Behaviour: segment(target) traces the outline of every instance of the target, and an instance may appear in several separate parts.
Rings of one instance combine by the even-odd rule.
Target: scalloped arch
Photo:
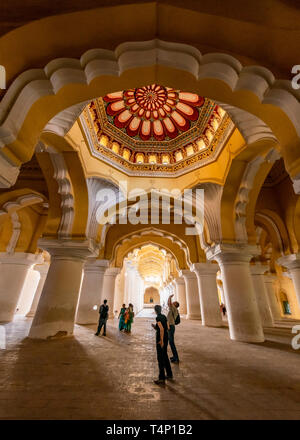
[[[143,42],[130,42],[119,45],[115,51],[96,49],[87,51],[80,59],[54,59],[43,69],[33,69],[22,74],[14,81],[6,93],[0,104],[0,134],[1,160],[16,167],[31,157],[38,138],[45,125],[57,114],[64,109],[109,92],[155,82],[166,84],[184,90],[189,90],[212,99],[243,109],[264,121],[271,129],[280,142],[287,169],[292,177],[300,180],[300,157],[299,150],[300,120],[296,117],[300,113],[299,92],[292,89],[290,81],[276,80],[270,71],[260,66],[243,66],[232,56],[221,53],[213,53],[202,56],[197,49],[189,45],[155,40]]]

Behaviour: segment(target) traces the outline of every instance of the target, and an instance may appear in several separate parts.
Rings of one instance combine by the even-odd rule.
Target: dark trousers
[[[170,325],[170,328],[168,332],[169,342],[172,352],[174,360],[179,360],[178,355],[177,349],[176,348],[174,339],[175,329],[175,325]]]
[[[157,357],[159,369],[159,379],[161,380],[165,380],[165,370],[168,377],[172,377],[173,376],[171,367],[167,352],[167,343],[168,345],[167,341],[162,349],[159,343],[156,344],[157,350]]]
[[[103,335],[107,334],[106,333],[106,326],[107,318],[103,319],[104,318],[99,318],[98,328],[97,330],[97,334],[100,334],[102,328],[104,325]]]

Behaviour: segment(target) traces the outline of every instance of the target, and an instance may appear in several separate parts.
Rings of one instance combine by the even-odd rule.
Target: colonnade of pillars
[[[40,278],[27,316],[34,316],[29,337],[44,339],[72,334],[75,320],[80,324],[90,324],[98,321],[98,309],[92,307],[100,304],[105,296],[112,305],[114,303],[115,281],[121,269],[108,267],[108,260],[97,260],[92,246],[88,243],[63,243],[57,242],[46,243],[45,247],[51,255],[51,264],[43,263],[41,255],[17,253],[13,255],[0,254],[0,322],[8,322],[12,320],[28,271],[33,267],[40,272]],[[190,270],[182,270],[181,276],[174,280],[175,297],[180,304],[180,312],[186,315],[187,319],[201,319],[203,325],[217,327],[223,325],[219,306],[216,276],[220,269],[223,286],[223,294],[227,311],[230,336],[233,340],[249,342],[262,342],[264,338],[263,328],[272,326],[281,316],[273,288],[274,275],[264,275],[268,267],[259,263],[249,264],[253,254],[251,247],[231,246],[217,247],[206,252],[208,261],[194,264]],[[300,256],[295,254],[280,259],[279,263],[287,267],[291,274],[299,304],[300,306]]]

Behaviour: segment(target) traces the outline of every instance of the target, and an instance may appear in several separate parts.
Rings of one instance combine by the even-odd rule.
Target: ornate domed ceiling
[[[142,141],[167,141],[176,138],[180,134],[188,131],[198,121],[201,109],[205,99],[195,94],[181,92],[168,88],[156,84],[140,88],[109,94],[103,98],[108,119],[114,126],[119,128],[129,136]]]
[[[154,84],[142,87],[111,93],[90,102],[84,110],[80,118],[80,122],[87,139],[90,150],[93,155],[130,175],[151,175],[155,172],[162,176],[172,177],[206,164],[215,158],[225,144],[234,127],[230,118],[222,108],[211,100],[189,92],[184,92],[160,85]]]

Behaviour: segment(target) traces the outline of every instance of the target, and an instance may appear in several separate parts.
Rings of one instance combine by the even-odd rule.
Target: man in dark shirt
[[[104,327],[103,332],[103,336],[106,336],[106,323],[108,318],[108,314],[109,308],[107,304],[107,301],[106,298],[100,308],[99,313],[100,314],[99,318],[99,322],[97,331],[95,334],[97,337],[100,333],[103,326]]]
[[[173,379],[172,371],[167,352],[168,338],[168,331],[167,320],[166,316],[161,313],[161,306],[157,304],[154,308],[156,315],[156,325],[152,324],[152,326],[156,331],[156,341],[157,357],[159,369],[159,379],[153,382],[158,385],[162,385],[165,383],[165,379]],[[166,369],[167,376],[164,374]]]

